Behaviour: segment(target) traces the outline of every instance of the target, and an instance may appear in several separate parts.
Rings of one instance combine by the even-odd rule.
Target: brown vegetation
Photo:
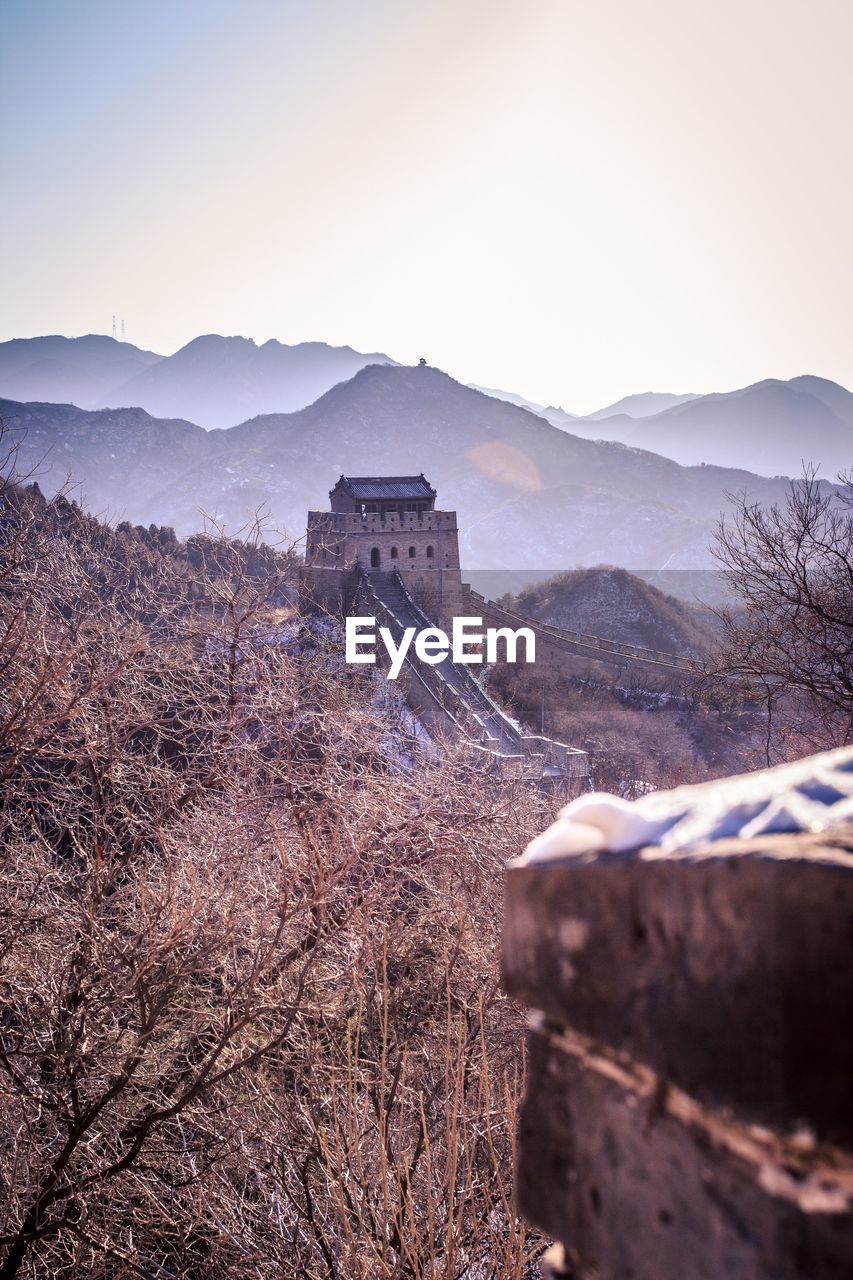
[[[502,790],[451,757],[426,759],[376,702],[373,680],[343,667],[320,627],[276,628],[273,611],[293,587],[291,559],[261,551],[257,529],[240,543],[214,539],[194,552],[158,530],[112,532],[67,504],[8,484],[0,496],[0,774],[2,778],[0,896],[0,1275],[36,1277],[303,1277],[348,1280],[524,1276],[537,1245],[513,1215],[510,1190],[513,1131],[522,1078],[517,1014],[498,990],[495,963],[503,864],[545,820],[545,802],[528,789]]]
[[[754,717],[739,695],[725,687],[704,687],[698,676],[678,675],[677,684],[655,676],[640,678],[601,663],[591,664],[587,673],[575,677],[563,674],[543,663],[532,666],[498,664],[491,672],[491,685],[529,728],[586,750],[595,787],[631,799],[653,789],[667,788],[753,767],[758,759]]]
[[[791,483],[785,503],[764,507],[743,497],[736,502],[733,516],[720,522],[715,550],[739,607],[721,612],[723,640],[709,671],[717,683],[740,691],[744,698],[765,708],[765,753],[767,763],[850,742],[853,731],[853,476],[843,477],[840,495],[819,483],[813,471],[807,469],[802,479]]]
[[[791,484],[784,504],[765,506],[742,497],[731,499],[733,514],[719,522],[715,550],[733,603],[716,612],[717,630],[704,629],[706,658],[691,677],[678,676],[675,683],[592,664],[583,676],[567,677],[541,664],[533,668],[496,666],[491,683],[527,725],[587,750],[596,787],[631,797],[648,790],[744,770],[848,743],[853,735],[853,476],[842,477],[841,492],[821,484],[810,470]],[[605,571],[581,571],[553,578],[514,599],[513,606],[531,614],[570,622],[573,600],[589,605],[589,583]],[[631,581],[630,603],[638,607],[637,624],[674,626],[679,619],[669,608],[670,600],[624,572],[606,572],[613,591]]]

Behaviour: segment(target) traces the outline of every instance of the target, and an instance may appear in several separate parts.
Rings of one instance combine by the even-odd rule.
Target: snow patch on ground
[[[383,672],[375,668],[369,672],[371,683],[368,713],[363,725],[364,740],[373,743],[393,773],[411,774],[420,769],[425,761],[438,760],[440,753],[424,726],[409,708],[401,690],[386,680]],[[345,676],[353,673],[344,660],[344,627],[337,618],[321,614],[295,615],[290,621],[281,623],[260,637],[262,644],[282,646],[292,657],[310,655],[321,663],[324,670]]]

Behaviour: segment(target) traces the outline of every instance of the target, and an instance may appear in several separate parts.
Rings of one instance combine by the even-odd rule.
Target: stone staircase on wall
[[[411,706],[432,728],[453,738],[465,740],[480,751],[491,766],[519,776],[535,776],[568,784],[568,791],[580,791],[588,786],[589,771],[586,753],[537,735],[526,734],[490,697],[467,665],[453,663],[449,657],[435,665],[420,663],[410,649],[401,679]],[[411,598],[397,572],[362,571],[357,598],[359,611],[377,618],[378,624],[388,626],[397,643],[406,628],[414,627],[416,631],[435,625]]]

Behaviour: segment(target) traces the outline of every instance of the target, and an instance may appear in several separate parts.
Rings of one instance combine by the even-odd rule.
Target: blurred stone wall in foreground
[[[519,1212],[559,1245],[549,1252],[544,1274],[588,1280],[845,1280],[853,1275],[853,825],[827,832],[724,840],[689,850],[587,853],[509,868],[506,899],[504,977],[507,992],[531,1009],[528,1088],[520,1129],[516,1186]]]

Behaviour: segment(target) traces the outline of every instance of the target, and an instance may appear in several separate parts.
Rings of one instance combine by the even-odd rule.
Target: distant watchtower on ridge
[[[359,567],[369,574],[391,574],[398,571],[409,594],[431,618],[440,623],[463,611],[456,512],[435,509],[436,491],[422,474],[415,476],[341,476],[330,493],[330,511],[308,513],[306,561],[312,591],[329,604],[347,600],[355,589]]]

